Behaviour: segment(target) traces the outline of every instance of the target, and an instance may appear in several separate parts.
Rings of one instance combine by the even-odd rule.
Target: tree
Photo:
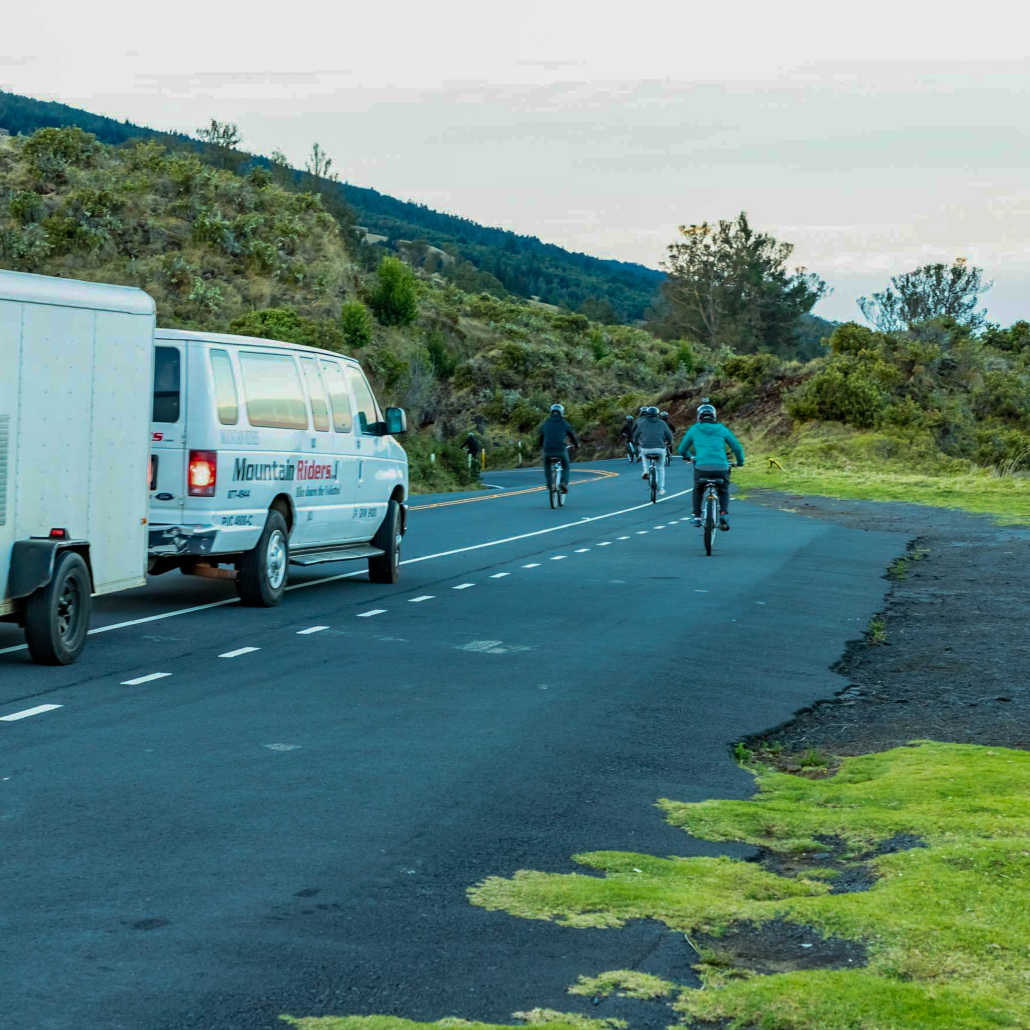
[[[401,326],[411,324],[418,317],[417,285],[413,273],[402,261],[394,257],[384,257],[377,270],[377,286],[368,298],[368,305],[379,322],[387,326]]]
[[[338,182],[338,173],[332,171],[333,161],[317,141],[313,143],[311,153],[305,165],[307,172],[313,177],[331,182]]]
[[[269,168],[276,182],[281,186],[285,187],[292,186],[295,180],[294,172],[285,153],[280,149],[275,149],[269,159]]]
[[[196,129],[197,137],[212,148],[219,166],[228,170],[235,171],[243,161],[243,156],[236,151],[242,140],[242,134],[237,124],[230,122],[220,122],[212,118],[208,127]]]
[[[975,310],[979,297],[993,286],[993,282],[983,282],[983,269],[969,265],[965,258],[958,258],[949,266],[942,263],[927,264],[907,273],[892,277],[889,285],[881,292],[859,298],[858,305],[864,317],[881,332],[892,332],[909,328],[915,323],[941,317],[951,318],[971,331],[979,330],[986,322],[986,312]]]
[[[776,240],[771,234],[755,232],[744,211],[733,221],[720,220],[716,225],[704,223],[680,227],[681,239],[669,246],[667,259],[663,266],[668,276],[661,289],[667,308],[665,329],[668,335],[689,337],[712,346],[727,345],[740,352],[766,351],[789,355],[797,342],[800,320],[829,290],[824,280],[802,268],[787,269],[794,245]]]

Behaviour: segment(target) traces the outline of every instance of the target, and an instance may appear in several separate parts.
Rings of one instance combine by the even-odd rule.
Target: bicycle
[[[706,555],[711,557],[718,521],[719,504],[718,489],[721,479],[700,479],[699,484],[705,488],[702,504],[702,526],[704,533],[704,544]],[[731,468],[738,467],[738,463],[733,463],[727,467]]]
[[[635,446],[631,440],[626,440],[626,449],[627,459],[631,464],[637,462],[637,454]]]

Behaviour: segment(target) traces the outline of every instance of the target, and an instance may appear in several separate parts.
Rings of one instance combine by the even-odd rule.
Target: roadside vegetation
[[[823,323],[810,313],[827,284],[811,272],[790,269],[791,246],[753,229],[744,213],[731,221],[685,227],[668,252],[667,277],[647,323],[625,324],[587,305],[600,319],[498,290],[470,292],[420,258],[418,248],[369,244],[337,191],[331,159],[316,143],[306,173],[294,172],[279,154],[259,165],[238,151],[236,127],[213,121],[199,140],[129,141],[110,147],[73,125],[0,140],[0,265],[19,270],[140,286],[155,296],[161,325],[260,335],[347,352],[360,358],[383,401],[408,409],[413,486],[422,491],[473,487],[477,477],[456,445],[471,430],[485,446],[488,469],[534,461],[536,430],[554,399],[563,403],[583,442],[580,460],[621,454],[616,434],[624,417],[645,403],[660,403],[682,428],[703,396],[709,396],[745,441],[750,465],[735,476],[739,486],[963,507],[1021,523],[1030,518],[1030,323],[1003,329],[985,322],[975,304],[990,285],[962,261],[908,272],[862,304],[876,328]],[[754,283],[762,284],[757,299],[745,300]]]

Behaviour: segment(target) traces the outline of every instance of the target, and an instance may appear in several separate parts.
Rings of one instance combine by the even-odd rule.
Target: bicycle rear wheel
[[[652,461],[649,477],[650,495],[651,503],[656,503],[657,499],[657,474],[655,465]]]
[[[704,543],[707,556],[711,556],[716,530],[716,520],[715,499],[710,496],[706,499],[704,527]]]

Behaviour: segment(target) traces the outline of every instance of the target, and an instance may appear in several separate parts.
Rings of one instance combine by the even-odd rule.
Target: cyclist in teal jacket
[[[695,527],[700,525],[704,488],[701,484],[703,480],[718,480],[719,504],[720,508],[719,529],[729,531],[728,517],[730,468],[726,453],[727,447],[733,452],[739,466],[744,466],[744,454],[742,446],[730,430],[717,421],[716,409],[710,404],[704,403],[698,408],[697,423],[688,430],[678,448],[678,452],[686,461],[694,460],[693,516]]]

